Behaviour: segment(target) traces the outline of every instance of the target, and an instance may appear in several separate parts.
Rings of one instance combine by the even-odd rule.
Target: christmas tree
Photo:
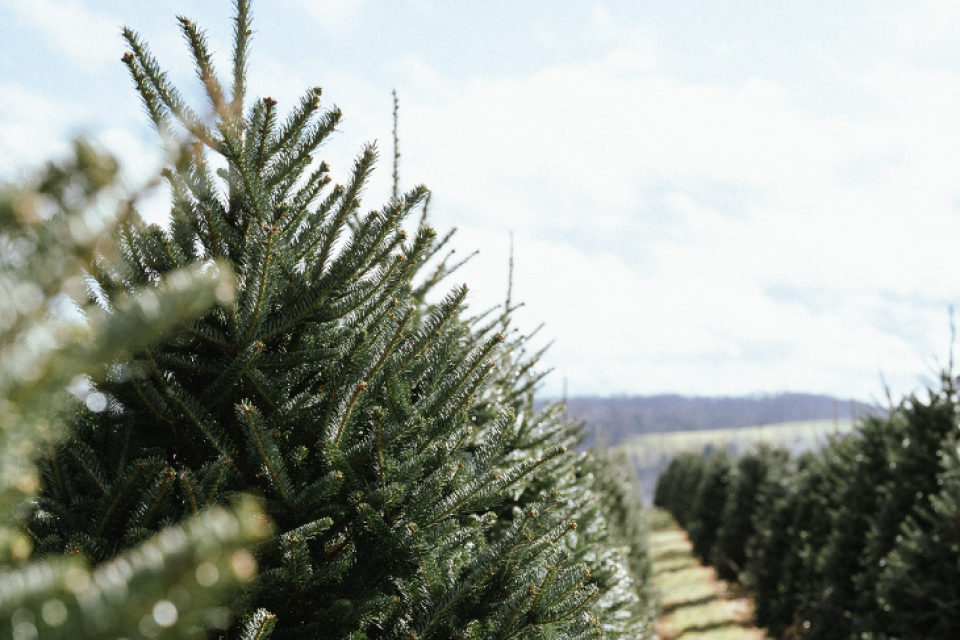
[[[702,478],[705,467],[705,458],[698,454],[687,452],[674,457],[659,478],[654,497],[654,504],[667,510],[671,513],[681,527],[687,528],[692,520],[692,514],[693,502]]]
[[[747,560],[745,570],[741,576],[742,584],[749,589],[754,596],[755,609],[754,614],[758,626],[769,628],[771,638],[779,637],[774,626],[792,619],[793,599],[784,602],[783,593],[780,589],[781,565],[784,559],[791,551],[792,536],[789,528],[792,517],[792,509],[798,496],[793,492],[796,461],[791,460],[772,477],[770,482],[761,485],[756,500],[763,506],[756,513],[753,523],[755,533],[752,544],[746,550]]]
[[[715,545],[712,552],[711,564],[716,567],[720,577],[727,580],[738,580],[746,565],[747,551],[754,541],[756,517],[767,506],[766,485],[772,481],[771,476],[778,473],[786,465],[789,455],[786,450],[761,445],[754,451],[750,451],[737,460],[722,515]]]
[[[828,489],[830,469],[822,457],[812,452],[801,457],[797,464],[797,472],[790,478],[783,496],[777,501],[769,515],[757,520],[758,539],[757,548],[753,553],[752,563],[748,564],[749,584],[754,589],[757,623],[767,628],[771,637],[781,637],[785,630],[792,628],[793,634],[802,633],[806,619],[802,616],[809,608],[817,588],[815,560],[829,532],[829,519],[824,516],[825,502],[831,495]]]
[[[703,473],[692,501],[690,520],[687,528],[694,552],[707,565],[711,559],[711,552],[716,541],[731,484],[733,469],[730,458],[723,449],[710,455],[706,460]]]
[[[92,303],[73,308],[68,300],[83,291],[83,277],[95,261],[109,259],[110,250],[102,235],[117,222],[112,210],[129,215],[131,201],[121,196],[116,180],[117,162],[88,144],[78,140],[72,161],[49,165],[33,183],[0,189],[0,294],[7,303],[0,308],[0,604],[0,620],[7,638],[70,638],[133,637],[141,632],[151,637],[193,637],[222,622],[226,613],[219,603],[240,584],[253,578],[256,564],[244,545],[261,540],[267,532],[254,505],[247,501],[232,511],[215,508],[154,536],[94,570],[78,556],[52,558],[42,562],[26,563],[33,543],[17,523],[38,485],[36,470],[30,463],[35,451],[54,447],[64,435],[59,414],[71,402],[64,388],[73,380],[82,394],[85,380],[101,380],[115,359],[146,344],[145,336],[162,336],[205,311],[217,298],[229,298],[232,291],[229,270],[189,269],[173,272],[167,282],[139,296],[134,291],[107,313]],[[94,392],[86,394],[86,405],[102,409],[103,397]]]
[[[927,571],[936,558],[950,557],[952,541],[946,520],[953,516],[947,469],[956,450],[956,394],[950,373],[944,373],[942,389],[930,392],[928,401],[911,395],[883,417],[874,416],[864,419],[853,434],[831,440],[821,452],[809,455],[789,481],[773,514],[757,519],[759,539],[748,567],[748,585],[754,590],[758,619],[775,636],[841,640],[852,638],[948,638],[951,616],[934,593],[949,593],[948,580],[941,571]]]
[[[938,491],[922,501],[904,520],[894,541],[894,547],[879,566],[880,576],[875,589],[878,609],[883,612],[883,621],[890,635],[904,640],[916,638],[951,638],[960,624],[960,526],[960,457],[957,452],[957,442],[955,436],[945,440],[940,453],[942,470],[937,480]]]
[[[359,199],[378,156],[372,145],[360,152],[343,184],[332,184],[331,167],[313,156],[341,119],[338,109],[320,110],[321,89],[310,89],[282,123],[271,97],[246,105],[246,70],[252,30],[249,2],[237,0],[230,88],[218,80],[204,33],[186,17],[179,20],[214,115],[211,123],[189,107],[134,30],[123,30],[130,49],[123,59],[170,158],[164,174],[173,202],[169,229],[147,225],[132,211],[115,232],[120,261],[92,260],[90,296],[111,311],[134,293],[164,287],[183,270],[236,272],[236,293],[170,337],[154,334],[94,386],[103,404],[77,407],[69,416],[71,438],[53,448],[41,465],[42,489],[26,525],[38,558],[74,554],[95,563],[108,562],[165,528],[219,504],[232,504],[256,494],[276,532],[252,550],[260,572],[231,604],[232,618],[222,624],[224,637],[421,638],[584,637],[599,634],[641,638],[650,636],[651,604],[636,552],[623,544],[623,531],[638,532],[596,495],[606,481],[591,473],[592,457],[571,451],[581,432],[557,407],[533,411],[537,355],[524,352],[530,338],[511,331],[511,301],[495,316],[465,317],[466,286],[456,286],[437,300],[429,295],[452,269],[446,260],[426,276],[423,268],[446,244],[426,222],[427,188],[398,189],[382,208],[364,212]]]
[[[821,585],[814,603],[808,607],[812,633],[826,637],[845,638],[861,633],[870,627],[866,619],[872,611],[872,606],[863,607],[858,601],[861,597],[856,584],[863,569],[862,559],[871,523],[881,505],[879,491],[891,475],[890,462],[891,444],[904,429],[904,415],[894,414],[888,419],[876,417],[867,418],[858,426],[856,438],[838,439],[827,453],[834,461],[837,470],[836,503],[821,516],[830,519],[830,533],[816,563]],[[873,585],[867,591],[873,594]]]
[[[833,437],[821,448],[788,462],[784,452],[762,451],[742,457],[733,469],[722,457],[677,456],[662,476],[656,494],[658,503],[671,509],[686,528],[701,554],[713,535],[716,539],[711,561],[720,572],[739,579],[754,595],[756,621],[773,637],[824,640],[879,640],[949,638],[956,636],[960,545],[960,494],[957,431],[958,397],[951,366],[941,373],[941,389],[930,390],[926,399],[913,394],[891,408],[888,416],[866,416],[851,434]],[[690,478],[699,477],[699,489],[690,501],[688,488]],[[727,473],[733,478],[726,489],[722,479]],[[726,503],[719,517],[716,506]]]
[[[903,419],[903,428],[895,433],[896,439],[891,443],[887,477],[879,490],[879,508],[872,519],[860,560],[862,569],[856,577],[860,608],[871,613],[867,618],[869,628],[878,632],[889,631],[896,624],[886,605],[878,600],[877,586],[886,564],[885,558],[894,548],[906,518],[934,506],[929,499],[939,491],[938,479],[944,470],[945,448],[956,451],[955,440],[958,412],[956,392],[951,374],[945,371],[940,391],[930,391],[927,401],[914,397],[907,398],[896,413]],[[901,630],[910,627],[901,623]]]

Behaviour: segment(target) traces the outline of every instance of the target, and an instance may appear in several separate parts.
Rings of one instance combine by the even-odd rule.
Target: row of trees
[[[443,254],[450,233],[440,238],[427,222],[427,189],[399,190],[381,209],[363,212],[359,199],[378,155],[372,146],[362,150],[341,186],[313,156],[341,118],[338,109],[320,110],[320,89],[310,89],[282,123],[270,97],[246,105],[246,68],[251,33],[249,2],[237,0],[230,87],[218,80],[203,32],[185,17],[179,20],[209,102],[210,119],[189,108],[135,32],[127,29],[125,63],[171,160],[163,176],[173,196],[170,227],[147,226],[127,200],[116,218],[101,213],[114,205],[116,163],[82,143],[72,163],[49,167],[35,185],[2,194],[0,286],[14,303],[0,312],[0,411],[4,420],[0,616],[14,638],[92,637],[363,638],[652,638],[655,610],[637,482],[625,458],[574,450],[582,431],[557,405],[534,411],[538,353],[527,352],[528,338],[512,328],[513,303],[479,316],[465,313],[466,285],[433,294],[455,268]],[[61,391],[73,379],[77,400]],[[40,459],[34,469],[22,463],[32,454]]]
[[[724,577],[738,579],[754,593],[757,622],[777,638],[853,639],[945,639],[955,637],[960,624],[960,463],[957,434],[960,407],[953,377],[945,372],[941,389],[929,391],[926,399],[911,395],[884,417],[867,417],[851,435],[833,438],[821,451],[807,453],[791,461],[783,450],[761,448],[734,461],[721,451],[708,457],[688,453],[673,460],[657,486],[655,503],[669,510],[689,533],[696,552],[705,563],[713,564]]]

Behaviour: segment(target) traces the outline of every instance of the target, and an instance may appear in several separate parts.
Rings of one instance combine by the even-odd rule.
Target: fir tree
[[[891,636],[902,640],[952,638],[960,626],[960,522],[960,460],[955,436],[943,441],[943,448],[939,451],[943,468],[937,481],[939,491],[921,502],[912,513],[905,518],[895,539],[895,547],[883,560],[876,590],[877,603],[883,612],[885,629]]]
[[[775,507],[773,516],[760,527],[759,548],[754,555],[755,563],[751,571],[758,622],[774,637],[779,637],[790,627],[795,633],[804,627],[804,613],[808,612],[817,590],[816,567],[815,561],[829,533],[829,519],[822,517],[825,510],[824,500],[829,499],[829,492],[825,490],[829,476],[828,466],[821,456],[811,453],[801,457],[797,465],[798,471],[788,484],[786,493]]]
[[[756,516],[767,504],[765,485],[771,481],[771,475],[778,473],[786,463],[789,456],[787,451],[760,445],[755,451],[748,452],[736,462],[728,497],[721,518],[716,543],[713,549],[711,562],[716,568],[721,578],[728,580],[738,580],[746,564],[747,550],[753,543]]]
[[[806,615],[811,621],[809,636],[840,639],[858,636],[870,627],[865,619],[872,612],[859,604],[860,596],[856,583],[863,568],[862,557],[871,524],[880,505],[879,490],[889,476],[891,431],[899,431],[901,416],[895,416],[890,420],[869,417],[858,429],[856,435],[835,441],[825,455],[834,461],[837,470],[836,503],[822,516],[829,520],[831,530],[816,562],[819,584],[813,600],[806,606]]]
[[[836,585],[828,581],[822,560],[836,533],[834,516],[843,506],[843,500],[849,497],[845,489],[851,481],[849,464],[858,449],[859,442],[855,438],[843,437],[831,441],[822,451],[817,452],[815,466],[819,471],[808,478],[810,485],[805,489],[811,493],[800,502],[800,510],[794,514],[801,536],[794,551],[799,557],[797,561],[799,579],[796,583],[796,602],[791,632],[802,637],[845,637],[851,632],[851,623],[855,629],[861,620],[851,613]],[[838,569],[831,567],[827,570],[840,580],[850,581],[850,575],[841,576]]]
[[[889,561],[897,566],[897,576],[909,575],[908,583],[924,572],[921,564],[907,566],[900,555],[889,553],[902,540],[905,526],[914,541],[922,537],[915,519],[937,488],[937,473],[955,427],[956,398],[946,374],[943,392],[931,393],[928,403],[910,396],[886,418],[868,417],[852,435],[832,440],[822,452],[808,455],[801,471],[790,480],[785,496],[772,517],[757,519],[761,535],[750,566],[749,583],[755,592],[758,619],[775,635],[832,640],[852,638],[880,638],[892,631],[900,618],[890,615],[891,604],[878,585]],[[913,632],[903,625],[900,632],[909,637]]]
[[[895,545],[895,539],[905,518],[925,502],[924,498],[936,492],[943,444],[955,428],[956,402],[949,375],[945,373],[943,390],[930,392],[929,402],[913,396],[906,399],[886,418],[870,417],[861,424],[853,436],[834,441],[824,454],[833,468],[832,495],[837,496],[827,508],[831,530],[816,566],[818,584],[814,599],[806,608],[805,616],[810,622],[808,637],[840,640],[889,630],[892,624],[883,606],[878,602],[877,585],[885,564],[884,558]]]
[[[789,464],[783,454],[767,468],[749,455],[739,461],[721,518],[709,506],[724,501],[720,479],[727,462],[678,456],[671,464],[657,489],[657,500],[682,515],[695,545],[717,535],[712,562],[722,569],[734,557],[746,558],[745,572],[730,572],[754,593],[756,621],[773,637],[824,640],[877,640],[954,637],[956,625],[954,610],[960,534],[957,482],[957,392],[950,368],[941,375],[943,387],[924,400],[912,395],[891,409],[889,417],[867,416],[852,434],[831,439],[822,450],[807,453]],[[700,477],[700,490],[691,504],[682,497],[683,477]]]
[[[83,141],[77,141],[72,162],[49,165],[34,183],[0,189],[0,294],[7,303],[0,308],[0,532],[0,620],[5,638],[70,638],[133,637],[141,632],[152,637],[196,637],[206,628],[226,625],[225,610],[218,606],[226,593],[254,576],[255,562],[243,545],[262,539],[266,533],[255,508],[249,501],[233,512],[217,508],[153,537],[94,571],[77,556],[24,564],[32,543],[17,527],[18,516],[37,488],[36,470],[27,464],[36,449],[50,448],[64,435],[59,413],[69,400],[64,388],[72,379],[101,379],[114,358],[144,345],[144,336],[161,336],[204,311],[218,297],[229,298],[231,287],[226,271],[188,269],[172,273],[169,282],[138,297],[134,291],[107,315],[93,303],[69,310],[93,261],[109,260],[110,252],[100,233],[115,224],[111,209],[129,212],[130,202],[121,197],[116,184],[117,162]],[[86,397],[89,406],[101,409],[102,399],[94,393]]]
[[[642,498],[636,472],[626,453],[621,450],[608,451],[599,450],[594,452],[593,460],[585,461],[592,463],[594,479],[593,490],[599,504],[599,516],[603,518],[604,534],[597,542],[593,557],[604,560],[609,586],[603,590],[602,603],[609,602],[618,610],[608,617],[603,629],[606,634],[615,636],[626,631],[632,637],[651,636],[657,613],[657,598],[652,581],[653,569],[646,541],[648,533],[645,516],[642,510]]]
[[[249,493],[259,494],[277,533],[254,549],[260,575],[231,606],[237,616],[226,637],[421,638],[582,637],[607,628],[616,636],[645,637],[649,618],[637,593],[591,574],[629,575],[628,553],[613,551],[599,532],[602,512],[591,516],[592,480],[574,469],[578,428],[552,411],[533,413],[536,356],[514,357],[528,338],[508,338],[510,301],[499,317],[464,319],[465,285],[430,304],[427,295],[450,269],[419,277],[424,264],[444,246],[422,216],[408,234],[404,226],[429,195],[422,185],[396,194],[380,209],[363,213],[359,199],[378,154],[372,146],[361,151],[343,185],[331,185],[330,167],[312,157],[340,120],[339,110],[320,111],[320,88],[310,89],[281,124],[276,101],[264,97],[246,108],[246,70],[251,31],[249,2],[237,0],[230,89],[219,82],[204,34],[186,17],[179,20],[214,115],[211,124],[186,105],[134,30],[123,30],[131,51],[123,57],[149,116],[171,155],[165,175],[173,198],[170,229],[146,226],[134,213],[117,228],[123,264],[92,263],[93,296],[114,309],[129,291],[164,284],[180,269],[225,262],[237,272],[236,294],[171,339],[150,341],[96,387],[109,402],[108,411],[75,410],[70,441],[58,446],[42,465],[42,493],[27,529],[37,542],[37,556],[70,552],[104,563],[169,524]],[[622,610],[633,623],[615,623]],[[580,518],[597,525],[577,530]],[[227,167],[214,171],[213,155]]]
[[[781,564],[786,555],[790,553],[792,541],[789,528],[796,496],[792,490],[796,461],[790,461],[772,481],[762,485],[757,501],[764,506],[756,515],[753,524],[756,533],[752,545],[748,548],[746,568],[741,581],[753,594],[755,607],[754,614],[757,624],[770,630],[771,637],[779,637],[774,633],[775,625],[781,625],[783,620],[792,618],[792,599],[785,604],[791,609],[784,613],[784,603],[780,593]]]
[[[709,456],[706,461],[702,477],[692,501],[691,518],[687,528],[694,553],[699,556],[704,564],[709,564],[711,551],[717,538],[728,495],[733,469],[730,458],[725,451],[721,450]]]
[[[692,518],[693,500],[701,481],[705,466],[704,457],[699,454],[691,453],[683,453],[673,458],[659,479],[655,494],[655,505],[667,509],[673,516],[681,527],[687,528]]]
[[[896,546],[896,538],[905,519],[919,508],[930,507],[929,496],[937,494],[939,473],[943,470],[943,448],[952,446],[957,425],[957,399],[950,372],[944,372],[941,391],[930,391],[928,401],[921,401],[917,396],[906,399],[896,413],[903,415],[904,420],[903,429],[895,433],[889,457],[888,476],[878,492],[879,507],[871,522],[860,561],[862,569],[855,578],[859,598],[858,605],[871,614],[868,618],[868,628],[880,632],[890,629],[893,621],[884,607],[877,599],[877,585],[886,563],[883,558]]]

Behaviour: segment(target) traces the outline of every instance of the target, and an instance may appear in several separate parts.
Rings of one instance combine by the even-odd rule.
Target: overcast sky
[[[896,396],[922,389],[949,354],[949,306],[960,301],[960,2],[621,1],[258,0],[255,4],[250,97],[270,96],[289,109],[309,86],[323,86],[324,103],[341,107],[346,119],[323,156],[342,180],[363,142],[378,140],[384,159],[364,202],[377,209],[390,191],[391,89],[399,92],[403,184],[425,183],[433,190],[433,221],[441,231],[456,225],[458,252],[482,251],[456,278],[470,285],[472,309],[481,310],[504,299],[511,230],[516,254],[514,294],[527,305],[517,315],[524,330],[545,322],[542,338],[556,340],[543,365],[555,368],[543,391],[557,396],[566,377],[570,395],[679,393],[717,395],[786,391],[820,392],[866,400],[883,397],[881,374]],[[202,107],[197,84],[174,17],[185,14],[207,30],[223,72],[229,69],[232,2],[224,0],[0,0],[0,178],[11,179],[63,151],[78,132],[94,136],[123,157],[133,186],[157,169],[157,145],[124,66],[120,25],[138,29],[174,80]],[[163,220],[163,194],[147,205],[145,215]]]

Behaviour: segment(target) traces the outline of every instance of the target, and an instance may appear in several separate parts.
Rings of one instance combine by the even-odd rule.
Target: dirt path
[[[692,548],[685,532],[662,510],[650,510],[650,548],[654,561],[654,582],[661,592],[663,610],[657,625],[657,630],[661,640],[765,640],[763,631],[752,626],[752,601],[739,586],[718,579],[713,568],[702,566],[692,554]]]

